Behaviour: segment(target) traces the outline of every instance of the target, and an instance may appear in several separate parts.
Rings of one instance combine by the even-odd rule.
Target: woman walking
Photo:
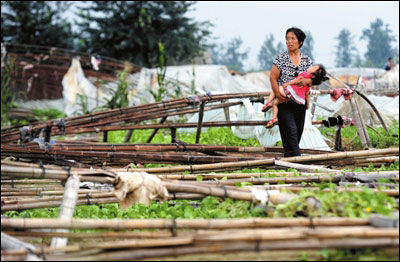
[[[280,133],[284,150],[284,157],[297,156],[301,155],[299,145],[303,131],[306,111],[306,106],[287,99],[280,94],[278,87],[296,78],[300,72],[306,71],[312,64],[312,60],[307,56],[301,53],[300,50],[306,37],[305,33],[301,30],[295,27],[292,27],[286,30],[286,39],[287,51],[282,52],[274,59],[270,77],[270,81],[272,89],[279,102],[278,109],[278,121]],[[296,84],[302,86],[311,85],[311,79],[299,77]]]

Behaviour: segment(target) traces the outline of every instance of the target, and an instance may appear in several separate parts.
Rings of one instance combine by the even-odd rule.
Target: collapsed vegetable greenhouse
[[[323,120],[309,120],[310,134],[316,126],[336,128],[335,140],[331,147],[302,147],[302,157],[283,157],[283,149],[279,146],[246,146],[199,144],[206,127],[262,127],[269,121],[252,118],[232,120],[230,112],[239,106],[244,108],[246,103],[260,105],[269,92],[210,93],[136,105],[47,121],[32,122],[28,125],[7,127],[1,129],[2,233],[2,260],[127,260],[150,259],[214,253],[225,255],[234,252],[251,252],[255,253],[296,250],[307,252],[324,249],[348,249],[359,250],[370,248],[386,251],[398,258],[399,235],[398,230],[399,180],[398,163],[399,147],[373,149],[367,130],[367,124],[359,106],[365,92],[342,82],[343,87],[354,90],[354,96],[350,99],[352,124],[356,126],[363,150],[343,151],[341,132],[345,125],[343,115],[334,114]],[[130,143],[134,130],[153,129],[145,143]],[[110,143],[108,136],[112,131],[127,130],[122,143]],[[192,129],[195,134],[194,143],[185,142],[179,135],[180,129]],[[171,138],[167,143],[151,143],[160,129]],[[385,131],[389,133],[384,117],[369,103]],[[218,110],[225,116],[224,122],[205,113]],[[387,170],[366,170],[354,171],[354,167],[387,167]],[[180,116],[195,115],[192,121],[181,121]],[[24,211],[44,212],[32,217]],[[330,90],[322,90],[318,93],[330,95]],[[81,207],[94,207],[86,212]]]

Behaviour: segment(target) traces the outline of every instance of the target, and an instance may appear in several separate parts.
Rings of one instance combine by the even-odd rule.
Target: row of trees
[[[166,57],[169,64],[188,62],[195,57],[200,55],[206,49],[211,47],[207,43],[211,35],[209,28],[212,24],[208,22],[197,22],[185,16],[195,2],[171,1],[95,1],[74,3],[63,1],[1,1],[1,42],[8,41],[13,43],[52,46],[71,49],[129,61],[143,67],[154,67],[158,65],[160,52],[158,43],[162,43],[165,48]],[[77,18],[72,21],[64,19],[67,11],[72,14],[73,7],[78,10],[75,14]]]
[[[24,44],[54,46],[92,53],[130,61],[140,66],[149,67],[158,67],[160,52],[160,42],[164,47],[165,56],[168,65],[189,63],[197,56],[202,55],[205,50],[211,50],[211,57],[214,64],[223,64],[234,70],[242,71],[250,49],[241,52],[243,41],[240,37],[236,37],[225,43],[217,43],[211,34],[210,28],[214,25],[208,21],[201,22],[195,21],[185,16],[196,2],[163,1],[94,1],[76,6],[78,11],[75,15],[80,19],[71,21],[65,20],[65,12],[71,9],[72,2],[58,1],[1,1],[1,41]],[[355,46],[354,37],[349,30],[344,29],[333,39],[337,41],[335,54],[336,56],[335,65],[339,67],[361,66],[370,67],[383,67],[389,56],[398,61],[398,47],[391,44],[397,42],[388,25],[378,18],[371,23],[369,28],[363,30],[360,40],[367,40],[367,51],[362,58]],[[285,50],[286,46],[281,42],[275,44],[273,34],[268,34],[265,39],[258,54],[259,69],[270,69],[274,57],[281,51]],[[314,40],[310,31],[304,31],[307,35],[302,51],[314,60],[313,51]]]
[[[385,25],[382,19],[378,18],[370,24],[370,28],[363,30],[360,40],[367,40],[367,51],[364,55],[364,61],[361,57],[355,45],[354,37],[349,30],[344,28],[334,38],[337,42],[335,49],[335,66],[340,67],[374,67],[383,68],[389,57],[393,57],[394,61],[398,64],[398,46],[392,46],[392,42],[396,43],[396,39],[393,35],[387,24]],[[242,52],[238,51],[241,47],[242,41],[241,37],[237,37],[223,45],[214,46],[212,54],[213,61],[217,63],[226,65],[230,68],[241,71],[243,64],[248,55],[249,50]],[[280,52],[286,50],[286,46],[281,42],[274,44],[274,36],[270,34],[266,36],[257,57],[261,69],[271,69],[274,57]],[[314,62],[314,40],[310,31],[305,31],[307,36],[301,49],[302,53],[307,54]]]

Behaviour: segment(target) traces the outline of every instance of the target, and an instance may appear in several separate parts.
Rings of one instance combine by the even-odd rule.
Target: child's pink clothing
[[[294,101],[299,104],[305,104],[305,100],[306,94],[310,89],[310,87],[308,86],[304,86],[290,85],[285,88],[284,87],[284,92],[288,98]],[[296,79],[300,77],[301,76],[305,78],[311,78],[311,74],[310,74],[306,72],[301,72],[296,78]]]

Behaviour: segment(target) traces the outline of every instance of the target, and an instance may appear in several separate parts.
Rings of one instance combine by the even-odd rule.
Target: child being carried
[[[304,72],[300,73],[295,79],[287,83],[285,83],[281,86],[279,86],[279,91],[282,96],[302,105],[305,105],[307,110],[309,108],[310,100],[309,92],[311,85],[307,86],[300,86],[296,85],[300,77],[312,79],[312,85],[318,85],[325,81],[329,79],[326,75],[326,70],[322,64],[316,64],[318,65],[311,66]],[[272,90],[268,99],[267,103],[263,106],[261,111],[264,112],[268,111],[272,106],[273,110],[273,116],[271,120],[264,126],[267,128],[271,128],[277,123],[278,107],[279,102],[278,99],[275,99],[275,95]]]

